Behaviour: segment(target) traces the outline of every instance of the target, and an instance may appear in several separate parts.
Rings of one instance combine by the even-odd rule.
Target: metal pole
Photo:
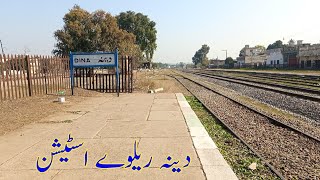
[[[116,70],[116,76],[117,84],[116,82],[117,90],[117,95],[119,98],[119,93],[120,89],[119,86],[120,82],[119,75],[119,70],[118,63],[119,65],[118,60],[118,49],[116,48],[115,52],[115,56]]]
[[[26,63],[27,73],[27,78],[28,88],[29,96],[32,96],[32,89],[31,76],[30,69],[31,71],[30,64],[30,60],[28,55],[26,55],[25,59]]]
[[[227,50],[221,50],[226,52],[226,60],[228,55],[227,54]]]
[[[44,73],[45,83],[45,88],[46,94],[48,94],[48,90],[47,79],[48,65],[48,59],[45,59],[45,65],[44,69],[45,73],[44,71],[45,75]]]
[[[73,55],[71,51],[69,55],[70,61],[70,76],[71,80],[70,78],[71,82],[71,92],[73,96],[74,94],[74,80],[73,65]]]
[[[4,51],[2,41],[0,39],[1,50],[2,48],[2,53],[4,56]]]

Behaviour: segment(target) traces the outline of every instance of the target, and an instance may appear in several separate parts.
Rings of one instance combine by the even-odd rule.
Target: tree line
[[[116,16],[113,16],[109,13],[101,9],[91,13],[83,9],[80,6],[76,5],[63,17],[64,24],[63,28],[54,32],[54,36],[57,41],[53,53],[58,56],[68,56],[70,51],[73,52],[89,52],[110,51],[114,51],[117,47],[120,55],[125,55],[134,57],[137,60],[151,62],[155,51],[157,47],[156,41],[157,37],[156,23],[148,18],[149,17],[140,13],[136,13],[132,11],[123,12]]]

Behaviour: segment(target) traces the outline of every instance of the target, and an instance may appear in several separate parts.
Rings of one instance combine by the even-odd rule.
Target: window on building
[[[279,64],[279,60],[277,60],[277,64]]]
[[[273,61],[269,62],[272,64],[270,65],[273,65]]]
[[[316,60],[315,62],[315,66],[316,68],[320,68],[320,60]]]
[[[306,61],[306,67],[311,67],[311,60],[307,60],[309,61]]]

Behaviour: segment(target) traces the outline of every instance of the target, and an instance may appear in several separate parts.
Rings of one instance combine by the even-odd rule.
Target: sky
[[[277,40],[288,42],[291,38],[295,40],[302,40],[306,43],[320,43],[320,27],[319,14],[320,0],[314,0],[220,0],[151,0],[66,0],[45,1],[41,0],[0,0],[0,37],[6,54],[24,54],[25,50],[29,54],[50,55],[56,41],[53,35],[54,31],[63,27],[63,16],[76,4],[90,12],[100,9],[104,10],[114,15],[130,10],[143,13],[156,23],[158,47],[154,56],[154,62],[173,63],[183,62],[191,63],[193,55],[204,43],[210,47],[209,58],[216,58],[225,59],[226,55],[223,50],[228,50],[228,56],[236,58],[242,48],[246,45],[254,46],[259,45],[267,46]]]

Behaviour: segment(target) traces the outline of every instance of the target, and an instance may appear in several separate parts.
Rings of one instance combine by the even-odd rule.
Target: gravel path
[[[320,143],[319,143],[291,130],[274,125],[266,118],[253,112],[252,111],[237,104],[215,93],[197,85],[186,79],[182,79],[181,82],[202,101],[214,112],[217,117],[225,122],[258,152],[287,178],[292,179],[320,179]]]
[[[205,79],[205,80],[236,91],[243,95],[248,96],[252,98],[257,99],[262,102],[269,104],[280,109],[283,109],[290,112],[295,113],[308,118],[316,122],[320,123],[320,103],[291,96],[279,93],[266,90],[239,84],[225,81],[212,78],[200,77]]]

